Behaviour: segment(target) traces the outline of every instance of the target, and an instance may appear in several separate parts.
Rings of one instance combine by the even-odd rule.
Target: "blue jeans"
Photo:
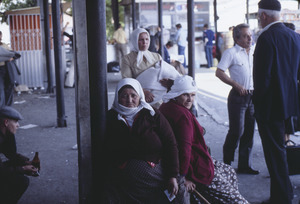
[[[212,67],[213,59],[213,54],[212,52],[213,46],[205,46],[205,51],[207,63],[208,68]]]
[[[184,55],[184,61],[183,66],[186,67],[186,63],[185,52],[185,47],[183,46],[178,45],[178,55]]]

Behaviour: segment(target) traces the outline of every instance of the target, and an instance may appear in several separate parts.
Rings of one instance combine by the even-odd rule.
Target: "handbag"
[[[294,141],[290,140],[288,140],[287,139],[286,144],[289,142],[293,144],[294,145],[286,146],[287,160],[289,171],[289,175],[291,175],[300,174],[300,161],[299,163],[300,157],[300,145],[297,145]]]

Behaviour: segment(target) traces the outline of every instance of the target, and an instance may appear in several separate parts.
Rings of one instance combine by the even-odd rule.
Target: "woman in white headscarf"
[[[148,49],[150,44],[150,36],[146,29],[141,28],[137,28],[131,33],[129,41],[130,48],[131,52],[123,57],[122,61],[122,65],[121,72],[123,78],[136,78],[140,73],[151,67],[159,61],[163,59],[161,57],[158,53],[152,52],[151,53]]]
[[[191,111],[191,108],[195,100],[196,94],[198,89],[195,82],[192,77],[185,75],[175,79],[174,84],[169,92],[162,97],[164,102],[159,109],[167,119],[172,127],[178,144],[179,156],[179,170],[181,177],[184,177],[186,189],[190,192],[192,192],[196,189],[211,203],[225,204],[234,203],[247,204],[248,202],[239,192],[237,182],[237,177],[234,169],[228,165],[211,158],[207,147],[204,138],[205,131]]]
[[[169,65],[163,61],[161,56],[157,53],[148,51],[150,43],[150,36],[146,29],[141,28],[137,28],[131,33],[129,41],[131,52],[122,58],[122,62],[121,73],[123,78],[132,78],[136,79],[142,73],[148,69],[152,67],[153,68],[158,66],[161,67],[164,65],[169,70],[165,73],[170,73],[163,78],[158,79],[159,83],[164,87],[169,88],[173,83],[174,77],[172,77],[181,75],[175,69],[170,69]],[[155,95],[150,91],[148,87],[146,89],[142,83],[144,89],[145,99],[148,103],[154,102]],[[150,80],[148,84],[153,84]],[[154,89],[158,89],[155,86]],[[172,78],[173,80],[168,80]],[[144,79],[141,81],[145,81]]]
[[[105,139],[105,152],[108,169],[107,174],[107,182],[116,193],[112,195],[108,190],[108,200],[119,198],[119,200],[112,203],[169,203],[166,195],[164,195],[164,191],[168,190],[171,194],[176,195],[178,191],[178,185],[177,181],[178,171],[178,151],[175,137],[168,122],[158,110],[154,110],[145,100],[144,94],[141,85],[137,80],[130,78],[124,78],[118,83],[112,108],[108,111],[107,118],[107,131]]]

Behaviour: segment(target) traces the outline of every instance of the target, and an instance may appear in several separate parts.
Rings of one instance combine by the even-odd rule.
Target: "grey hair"
[[[265,15],[267,15],[274,18],[280,18],[280,11],[274,10],[263,9],[259,8],[258,13],[259,17],[263,12],[267,14]]]
[[[249,25],[244,23],[240,24],[234,27],[233,32],[233,37],[234,41],[235,39],[239,39],[241,36],[241,30],[244,28],[249,28]]]

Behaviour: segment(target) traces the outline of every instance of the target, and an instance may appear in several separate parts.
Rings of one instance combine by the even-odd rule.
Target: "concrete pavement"
[[[31,158],[33,158],[35,150],[40,153],[41,165],[41,173],[40,177],[30,177],[31,184],[28,189],[20,200],[19,204],[59,204],[64,203],[75,204],[79,203],[78,194],[78,157],[77,150],[71,149],[76,143],[75,92],[74,88],[69,88],[64,90],[65,100],[65,105],[68,127],[64,128],[56,128],[56,100],[55,95],[44,94],[42,90],[36,90],[31,93],[23,93],[19,96],[15,96],[15,102],[14,107],[22,113],[25,119],[20,122],[21,127],[16,136],[18,151]],[[214,76],[214,70],[202,68],[196,70],[196,81],[200,91],[198,95],[199,109],[199,115],[198,119],[201,125],[206,128],[207,133],[205,137],[207,144],[210,146],[213,157],[222,161],[222,148],[224,140],[228,130],[228,125],[226,101],[228,92],[230,87],[224,84]],[[256,130],[253,152],[253,167],[262,171],[259,175],[250,175],[238,174],[239,184],[239,188],[243,196],[251,203],[258,203],[269,198],[269,177],[265,163],[260,138]],[[117,83],[121,78],[120,73],[108,73],[108,91],[109,109],[113,101],[115,87]],[[293,204],[298,204],[300,196],[300,175],[290,176],[294,187],[295,198]],[[292,136],[292,139],[299,143],[299,137]],[[232,167],[237,168],[237,161],[234,161]]]

